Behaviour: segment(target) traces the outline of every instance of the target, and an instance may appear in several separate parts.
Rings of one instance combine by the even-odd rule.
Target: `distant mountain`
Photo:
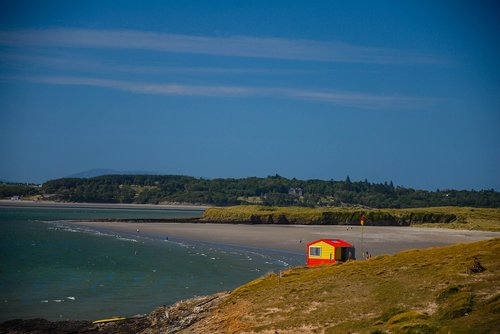
[[[68,178],[90,178],[98,176],[107,175],[114,175],[118,174],[123,175],[158,175],[162,173],[147,171],[122,171],[111,169],[92,169],[90,170],[84,171],[79,173],[73,174],[66,176]]]

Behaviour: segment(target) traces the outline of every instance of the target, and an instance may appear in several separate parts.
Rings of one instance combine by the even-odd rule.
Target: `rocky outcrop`
[[[140,333],[142,334],[169,333],[175,333],[184,329],[185,329],[204,318],[209,314],[211,310],[218,306],[230,294],[227,292],[222,292],[213,295],[193,298],[177,302],[173,305],[168,307],[161,307],[156,309],[147,316],[150,326]]]

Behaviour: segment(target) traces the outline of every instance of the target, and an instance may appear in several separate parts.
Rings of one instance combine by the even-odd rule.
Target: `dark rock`
[[[72,333],[97,333],[98,328],[89,321],[61,321],[53,322],[43,319],[31,319],[25,320],[19,319],[15,319],[0,324],[0,333],[4,334],[17,334],[30,333],[34,334],[51,333],[55,334]]]
[[[475,256],[474,258],[474,262],[472,267],[468,268],[468,273],[480,273],[486,270],[486,268],[482,266],[478,259]]]

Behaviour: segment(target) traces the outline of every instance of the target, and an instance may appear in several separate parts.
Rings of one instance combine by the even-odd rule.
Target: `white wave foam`
[[[282,260],[277,260],[278,263],[285,267],[289,267],[290,266],[289,263],[286,262]]]
[[[123,241],[138,242],[136,239],[127,238],[123,237],[117,236],[117,239]]]
[[[48,221],[54,225],[47,229],[52,230],[75,233],[82,233],[91,234],[96,236],[113,237],[117,239],[117,240],[133,242],[138,242],[138,240],[136,239],[124,237],[120,235],[112,233],[108,233],[96,230],[86,227],[81,227],[69,226],[57,221]]]

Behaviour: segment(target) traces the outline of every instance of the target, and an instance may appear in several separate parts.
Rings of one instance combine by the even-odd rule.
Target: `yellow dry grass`
[[[439,333],[493,333],[500,328],[500,262],[498,258],[500,251],[500,238],[468,244],[461,244],[445,247],[406,251],[392,256],[380,256],[364,261],[354,261],[339,265],[309,268],[301,267],[284,271],[280,282],[276,273],[253,281],[233,291],[227,300],[207,318],[189,330],[203,330],[208,333],[300,333],[305,331],[312,333]],[[475,256],[487,270],[483,273],[467,274],[467,267],[472,265]]]

